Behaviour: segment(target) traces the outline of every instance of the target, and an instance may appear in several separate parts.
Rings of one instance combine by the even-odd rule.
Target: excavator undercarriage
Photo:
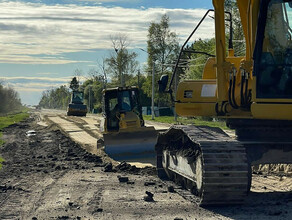
[[[200,197],[199,204],[204,205],[240,204],[244,202],[245,198],[250,190],[252,178],[251,169],[252,165],[281,163],[292,164],[292,141],[290,137],[285,135],[285,131],[280,138],[278,133],[274,131],[274,137],[266,136],[255,140],[249,139],[244,139],[242,126],[237,133],[243,135],[237,137],[237,139],[229,137],[225,132],[218,128],[213,128],[205,126],[176,125],[171,127],[168,131],[159,134],[156,146],[157,160],[157,169],[159,177],[171,179],[190,190],[196,195]],[[257,131],[261,131],[263,137],[265,129],[270,132],[271,128],[258,126]],[[250,130],[245,132],[253,132],[251,127]],[[279,127],[274,129],[279,131]],[[264,120],[264,124],[268,123]],[[273,142],[270,138],[274,138]]]
[[[184,186],[200,197],[199,205],[239,204],[243,202],[249,190],[251,183],[251,173],[249,164],[244,146],[239,142],[229,137],[220,129],[207,127],[185,126],[173,126],[166,132],[159,135],[156,147],[157,157],[157,167],[158,173],[161,178],[169,178]]]

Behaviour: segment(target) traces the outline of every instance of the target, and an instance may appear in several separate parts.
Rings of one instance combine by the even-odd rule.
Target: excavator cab
[[[138,158],[152,158],[149,160],[154,161],[155,156],[154,147],[157,133],[153,127],[145,127],[142,115],[142,108],[139,97],[139,89],[135,87],[118,87],[116,88],[111,88],[103,90],[103,119],[101,123],[101,131],[103,134],[105,152],[115,160],[125,160],[129,161],[132,159],[134,160]]]
[[[257,32],[257,42],[254,55],[255,59],[255,71],[254,73],[257,77],[257,98],[274,98],[279,99],[292,98],[292,19],[290,15],[292,12],[292,2],[282,1],[271,1],[267,4],[262,4],[260,12],[259,28]]]

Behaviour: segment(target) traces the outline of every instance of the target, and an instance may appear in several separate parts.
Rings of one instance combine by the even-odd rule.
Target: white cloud
[[[1,50],[0,63],[56,64],[61,64],[77,62],[77,61],[64,58],[63,53],[84,51],[92,49],[111,49],[110,35],[114,35],[117,33],[126,33],[130,39],[133,47],[146,47],[147,35],[147,31],[150,21],[158,22],[162,14],[166,13],[170,16],[171,22],[171,28],[180,34],[180,39],[184,40],[198,22],[205,12],[205,10],[197,9],[164,9],[160,8],[138,9],[130,9],[118,7],[109,8],[101,6],[58,5],[51,6],[42,4],[14,2],[2,2],[0,5],[0,46]],[[210,36],[210,29],[211,22],[204,26],[203,32],[199,37],[204,38]]]

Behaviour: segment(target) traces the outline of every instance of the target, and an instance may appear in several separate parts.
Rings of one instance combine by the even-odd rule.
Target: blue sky
[[[146,48],[147,34],[147,29],[150,23],[154,21],[158,22],[163,14],[168,14],[170,18],[170,24],[171,30],[177,33],[181,43],[196,25],[207,9],[212,8],[211,1],[189,0],[121,0],[117,1],[109,0],[37,0],[15,1],[0,0],[0,80],[6,84],[15,88],[19,93],[23,103],[28,104],[38,104],[42,91],[68,83],[74,74],[75,69],[81,69],[85,78],[88,70],[97,68],[97,61],[109,55],[112,50],[110,37],[119,33],[126,34],[130,42],[129,49],[138,53],[138,60],[142,66],[148,56],[137,48]],[[205,38],[210,35],[210,24],[203,29],[200,37]]]

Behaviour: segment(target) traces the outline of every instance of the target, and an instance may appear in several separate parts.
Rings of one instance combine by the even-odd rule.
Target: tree
[[[225,3],[225,11],[232,13],[232,20],[233,26],[232,27],[233,34],[233,47],[235,52],[235,56],[244,56],[245,52],[244,36],[239,12],[236,2],[233,0],[226,0]],[[186,74],[182,77],[185,79],[201,79],[205,65],[206,61],[210,56],[203,54],[191,54],[189,62],[190,65],[186,71]],[[192,50],[203,52],[210,54],[215,54],[215,38],[211,38],[209,39],[200,39],[195,41],[191,46]],[[230,23],[228,20],[230,16],[226,14],[226,43],[229,39]],[[228,48],[228,42],[226,45],[226,52]]]
[[[97,71],[96,69],[92,69],[88,71],[89,79],[91,79],[93,81],[101,81],[104,89],[107,87],[107,81],[106,64],[106,58],[102,58],[102,59],[97,61]]]
[[[232,14],[233,30],[233,44],[236,57],[237,56],[244,56],[245,54],[245,46],[246,48],[244,37],[243,27],[242,27],[240,15],[239,10],[237,6],[237,4],[235,0],[226,0],[225,3],[225,11],[227,11],[231,13]]]
[[[121,86],[125,86],[128,76],[136,72],[138,66],[138,62],[136,60],[137,54],[134,52],[129,52],[127,48],[129,45],[128,40],[126,35],[122,35],[120,34],[113,37],[111,37],[112,44],[114,51],[115,52],[111,53],[109,58],[105,59],[105,60],[107,67],[107,71],[111,74],[113,78],[112,79],[115,83],[120,85]]]
[[[177,56],[179,51],[179,47],[177,35],[175,32],[171,32],[169,26],[169,18],[165,13],[161,18],[160,23],[151,22],[151,23],[148,29],[147,51],[149,56],[148,57],[148,66],[150,70],[152,67],[154,62],[159,66],[161,70],[161,74],[164,74],[165,70],[170,70],[172,67],[166,64],[173,64]]]
[[[171,75],[174,63],[176,59],[179,52],[179,45],[177,35],[176,33],[171,31],[169,27],[169,18],[165,13],[161,18],[160,23],[151,22],[148,29],[147,51],[148,53],[148,65],[145,71],[149,73],[145,82],[142,87],[146,94],[150,97],[152,96],[152,77],[151,77],[153,66],[153,62],[155,62],[155,81],[156,83],[162,74],[167,74]],[[160,106],[169,106],[171,103],[168,94],[158,94],[157,86],[155,86],[155,102]]]
[[[11,112],[13,112],[19,110],[22,106],[21,101],[19,97],[19,94],[11,87],[6,87],[1,84],[4,82],[0,82],[0,95],[1,99],[0,112],[1,114],[5,114]]]
[[[73,91],[77,91],[79,88],[79,82],[76,77],[73,77],[70,83],[70,84],[69,88],[73,90]]]
[[[65,86],[63,85],[58,88],[54,88],[43,92],[42,95],[41,99],[39,103],[39,106],[44,108],[59,109],[65,109],[67,108],[70,101],[70,92],[68,88]]]
[[[210,56],[203,54],[197,53],[193,53],[192,55],[191,53],[188,69],[186,69],[185,74],[181,76],[184,79],[202,79],[202,75],[204,70],[205,64]],[[210,38],[212,39],[206,39],[204,40],[200,39],[195,41],[191,46],[191,48],[195,51],[205,52],[210,54],[214,54],[215,52],[215,38]]]

